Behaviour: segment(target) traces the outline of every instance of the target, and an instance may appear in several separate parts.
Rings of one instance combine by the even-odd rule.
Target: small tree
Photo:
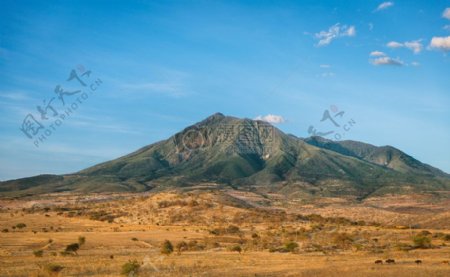
[[[138,273],[140,266],[140,264],[136,261],[138,260],[129,260],[128,262],[122,265],[122,269],[121,273],[124,275],[129,275],[134,276],[133,275]]]
[[[165,240],[161,248],[161,253],[163,254],[170,255],[173,251],[173,247],[172,243],[169,240]]]
[[[77,254],[77,252],[79,249],[79,245],[78,243],[75,243],[67,245],[65,251],[68,252],[75,252],[73,253]]]

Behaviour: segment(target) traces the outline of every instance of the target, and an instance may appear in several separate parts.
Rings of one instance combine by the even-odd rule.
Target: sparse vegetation
[[[138,274],[140,267],[140,265],[137,260],[129,260],[128,262],[122,265],[122,269],[121,274],[130,276],[128,275],[132,274],[133,275]]]
[[[431,248],[432,246],[431,242],[431,238],[427,236],[422,234],[418,234],[412,238],[414,245],[416,248],[420,248],[424,249]]]
[[[17,232],[3,233],[2,237],[16,241],[20,239],[31,249],[41,249],[43,258],[34,258],[35,263],[42,264],[39,274],[18,247],[9,247],[10,254],[9,259],[17,266],[0,268],[0,276],[7,276],[13,272],[23,276],[65,275],[70,276],[115,276],[125,267],[126,275],[156,276],[213,275],[223,269],[239,267],[239,274],[252,276],[256,274],[320,276],[352,276],[353,270],[348,270],[349,266],[369,277],[375,260],[395,258],[396,265],[379,267],[377,272],[387,277],[390,273],[403,277],[403,271],[414,265],[415,270],[425,276],[438,276],[444,268],[443,260],[448,260],[446,254],[450,246],[446,241],[447,231],[439,231],[429,226],[429,230],[415,229],[397,229],[395,224],[386,225],[372,223],[372,218],[364,222],[336,217],[315,214],[305,215],[276,210],[273,206],[267,209],[234,207],[215,203],[212,194],[188,194],[180,201],[174,201],[165,194],[156,201],[147,197],[107,201],[80,202],[68,205],[68,210],[55,207],[51,211],[61,210],[64,214],[45,218],[39,208],[24,210],[25,219],[30,230],[40,230],[44,227],[52,233],[39,232],[30,236],[30,232]],[[123,217],[116,217],[113,226],[104,221],[89,221],[90,210],[101,210],[115,214],[127,214]],[[49,260],[67,267],[60,273],[49,273],[42,269],[44,263]],[[0,213],[1,222],[9,222],[11,218],[9,212]],[[39,256],[41,252],[28,250],[30,257]],[[158,203],[165,200],[171,202],[160,209]],[[174,225],[172,215],[183,215]],[[326,271],[331,260],[336,271]],[[418,268],[415,262],[416,258],[423,261]],[[156,246],[160,248],[158,252],[148,251]],[[133,257],[125,264],[124,257]],[[20,273],[20,268],[26,269],[28,273]],[[66,219],[63,225],[58,221],[62,218]],[[66,213],[74,211],[70,218]],[[206,203],[213,208],[205,209]],[[10,223],[2,226],[17,226]],[[406,277],[415,277],[413,272]],[[65,241],[68,245],[61,246]],[[165,257],[160,254],[173,256]]]

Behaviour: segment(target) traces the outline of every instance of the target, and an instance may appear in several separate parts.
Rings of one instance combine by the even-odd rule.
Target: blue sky
[[[69,173],[122,155],[162,139],[216,112],[239,117],[255,118],[259,116],[278,123],[278,128],[301,137],[309,136],[308,129],[311,125],[319,131],[329,131],[332,125],[320,121],[325,110],[344,111],[346,116],[336,118],[345,122],[352,119],[357,123],[342,138],[362,141],[377,145],[392,145],[423,161],[450,173],[450,57],[450,1],[269,1],[3,1],[0,18],[0,180],[46,173]],[[90,70],[91,74],[82,78],[87,83],[100,78],[102,82],[77,109],[38,146],[20,130],[26,115],[31,114],[47,128],[54,119],[50,111],[47,120],[41,120],[37,106],[56,97],[52,103],[59,108],[64,108],[54,91],[58,84],[70,91],[87,90],[74,80],[66,82],[72,69],[79,74]],[[69,106],[81,93],[66,97]]]

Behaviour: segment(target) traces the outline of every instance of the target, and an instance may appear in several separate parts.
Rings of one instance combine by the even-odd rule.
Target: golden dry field
[[[309,276],[450,276],[450,234],[447,202],[432,203],[423,197],[388,197],[357,203],[349,199],[322,199],[318,201],[294,201],[279,195],[257,195],[250,192],[234,191],[198,191],[185,193],[123,194],[103,194],[81,195],[63,193],[29,198],[1,200],[0,276]],[[386,263],[386,259],[393,259],[396,263]],[[375,260],[382,260],[382,264],[375,264]]]

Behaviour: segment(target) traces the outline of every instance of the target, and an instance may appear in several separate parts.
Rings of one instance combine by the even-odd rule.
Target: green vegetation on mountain
[[[299,191],[312,195],[334,196],[345,195],[363,198],[372,195],[390,193],[435,192],[450,189],[450,179],[448,174],[421,162],[391,146],[378,147],[365,143],[353,141],[333,141],[318,137],[302,139],[284,133],[266,122],[255,120],[234,118],[217,113],[194,125],[186,128],[168,139],[144,147],[130,154],[108,162],[102,163],[73,174],[59,176],[51,175],[43,175],[4,182],[0,183],[0,195],[8,196],[27,195],[63,191],[88,192],[115,192],[124,191],[135,192],[181,188],[185,189],[199,184],[206,183],[245,189],[256,189],[289,193]]]

